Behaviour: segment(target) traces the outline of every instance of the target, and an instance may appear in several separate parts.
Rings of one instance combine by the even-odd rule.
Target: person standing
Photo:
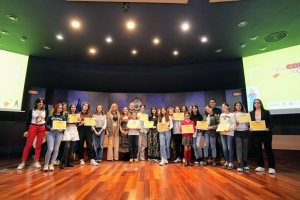
[[[129,144],[128,133],[129,131],[127,127],[127,124],[131,117],[131,116],[127,107],[125,107],[122,109],[122,113],[120,117],[120,144],[119,151],[122,155],[122,159],[124,160],[128,160],[129,158]]]
[[[148,129],[144,127],[144,121],[140,119],[140,116],[144,114],[145,114],[146,105],[140,105],[140,113],[137,114],[138,118],[140,121],[141,127],[139,135],[138,156],[138,157],[140,161],[145,161],[145,149],[147,146],[147,137]]]
[[[181,162],[181,161],[183,158],[183,151],[184,151],[182,143],[182,134],[180,130],[182,120],[175,120],[173,117],[173,132],[174,144],[175,142],[174,148],[176,153],[176,157],[177,157],[174,161],[174,163]],[[180,113],[180,108],[179,106],[175,106],[175,113]]]
[[[195,159],[195,164],[203,164],[203,156],[201,144],[202,136],[202,131],[199,129],[198,128],[194,137],[193,135],[193,145],[194,153],[196,160]],[[197,105],[193,105],[192,108],[190,116],[190,118],[194,123],[196,126],[197,122],[197,121],[201,121],[203,120],[203,116],[200,113]]]
[[[159,135],[157,131],[157,128],[158,116],[156,107],[152,107],[151,110],[151,112],[149,116],[149,121],[153,121],[153,127],[149,129],[148,140],[148,153],[149,161],[158,161],[158,158],[160,158],[160,148]]]
[[[266,128],[264,131],[254,131],[253,132],[250,126],[250,131],[252,131],[252,134],[253,139],[256,152],[257,162],[258,167],[254,170],[258,172],[262,172],[266,169],[265,168],[264,160],[262,150],[262,145],[263,143],[264,147],[268,160],[268,165],[270,175],[271,174],[275,174],[275,160],[272,148],[272,131],[271,131],[274,126],[274,121],[269,111],[264,109],[263,102],[259,99],[255,99],[253,103],[253,111],[250,112],[251,120],[254,121],[258,121],[265,120]]]
[[[130,160],[129,160],[132,164],[133,160],[134,162],[138,162],[138,146],[139,134],[141,127],[140,122],[137,118],[137,114],[134,110],[131,115],[132,119],[129,120],[127,124],[127,127],[129,130],[128,136],[129,140],[129,154]],[[129,124],[133,124],[133,123],[137,124],[136,128],[130,128]]]

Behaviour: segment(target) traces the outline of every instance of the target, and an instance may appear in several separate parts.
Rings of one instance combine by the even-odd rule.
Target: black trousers
[[[137,159],[138,149],[138,147],[139,135],[128,135],[129,143],[129,155],[130,159]]]
[[[184,150],[183,148],[184,148],[182,144],[182,134],[173,134],[173,136],[175,144],[176,156],[181,158],[182,160],[183,156]]]
[[[272,148],[272,134],[271,132],[263,131],[254,131],[256,132],[252,132],[253,141],[254,143],[257,161],[257,165],[260,167],[265,167],[262,149],[262,144],[264,144],[264,148],[267,156],[268,162],[268,167],[271,168],[275,169],[275,160]]]
[[[90,159],[94,159],[95,157],[95,153],[93,147],[93,133],[90,126],[78,126],[78,131],[80,140],[79,143],[79,159],[84,159],[83,153],[84,149],[84,142],[86,141],[88,157]]]
[[[65,141],[64,150],[62,158],[63,160],[70,159],[71,159],[74,149],[74,141]]]

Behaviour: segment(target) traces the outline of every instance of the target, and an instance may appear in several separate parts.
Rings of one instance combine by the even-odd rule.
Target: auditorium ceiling
[[[123,3],[117,2],[76,1],[56,0],[0,0],[0,49],[46,59],[76,62],[106,66],[144,66],[163,67],[233,60],[300,44],[300,0],[246,0],[242,1],[210,0],[182,0],[164,1],[156,0],[152,3],[143,3],[149,1]]]

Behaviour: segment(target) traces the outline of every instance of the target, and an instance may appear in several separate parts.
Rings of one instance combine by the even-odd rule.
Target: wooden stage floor
[[[32,166],[33,160],[29,159],[24,170],[16,170],[17,165],[21,162],[19,158],[0,158],[0,200],[16,199],[20,200],[27,199],[39,200],[46,199],[64,200],[73,199],[107,199],[111,200],[118,199],[136,199],[140,200],[155,199],[223,199],[300,199],[300,151],[274,151],[276,162],[276,175],[269,175],[268,172],[257,173],[253,170],[256,166],[253,158],[249,158],[250,171],[239,173],[235,170],[230,170],[222,169],[220,162],[217,167],[196,165],[190,167],[184,167],[182,163],[170,163],[164,166],[159,166],[157,162],[141,161],[134,163],[130,163],[127,161],[104,161],[97,166],[90,166],[86,159],[86,166],[80,166],[78,158],[75,159],[75,167],[72,168],[68,167],[62,170],[56,167],[54,172],[42,172],[42,169],[36,169]]]

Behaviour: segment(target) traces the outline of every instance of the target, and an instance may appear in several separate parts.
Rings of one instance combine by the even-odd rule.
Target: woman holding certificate
[[[77,128],[77,124],[79,120],[80,122],[79,114],[76,114],[76,104],[71,104],[69,108],[69,112],[67,116],[67,126],[63,136],[62,141],[65,141],[64,149],[62,157],[60,164],[60,168],[62,169],[66,166],[70,167],[74,167],[73,163],[71,163],[71,160],[74,149],[74,142],[79,140],[79,136]]]
[[[131,117],[131,116],[127,107],[125,107],[122,109],[122,113],[120,117],[120,142],[119,151],[122,155],[123,153],[122,158],[124,160],[128,160],[129,158],[128,154],[129,152],[129,146],[128,131],[127,124]],[[132,112],[134,112],[133,110]]]
[[[161,165],[161,166],[168,163],[168,160],[166,159],[169,159],[168,155],[170,155],[170,146],[171,134],[170,129],[174,128],[173,127],[173,123],[169,116],[165,107],[163,107],[162,106],[160,115],[158,116],[158,120],[157,129],[159,133],[160,145],[161,162],[158,164]]]
[[[107,124],[106,117],[104,109],[102,105],[98,105],[96,108],[96,110],[92,117],[95,118],[96,122],[96,125],[91,127],[94,133],[93,136],[93,140],[94,144],[93,144],[95,152],[95,159],[97,163],[102,162],[103,152],[103,145],[105,133],[105,131]]]
[[[133,111],[131,115],[132,119],[129,120],[127,124],[127,126],[129,130],[128,134],[129,144],[129,152],[130,162],[134,162],[132,161],[138,162],[138,148],[139,134],[141,127],[140,120],[137,119],[137,115],[136,111]]]
[[[140,113],[137,114],[137,116],[140,121],[141,127],[139,137],[138,153],[138,157],[140,159],[138,160],[145,161],[145,149],[147,146],[147,134],[148,130],[149,129],[145,128],[144,123],[146,121],[148,121],[148,115],[146,114],[145,113],[146,106],[144,105],[140,105]]]
[[[173,115],[173,136],[175,145],[175,149],[177,158],[174,161],[174,163],[181,162],[181,161],[183,157],[183,153],[182,138],[182,134],[180,130],[181,125],[181,121],[182,122],[185,114],[180,112],[180,108],[179,106],[175,106],[175,112]]]
[[[46,128],[48,132],[47,139],[47,151],[45,157],[45,163],[43,171],[45,172],[49,170],[54,172],[54,161],[56,160],[58,153],[59,148],[63,135],[63,130],[66,129],[66,122],[65,124],[66,119],[64,115],[62,113],[61,115],[62,109],[62,104],[60,103],[56,105],[56,106],[53,114],[51,114],[47,117],[46,124]],[[49,163],[52,152],[53,152],[52,158],[49,166]],[[60,123],[58,122],[63,122],[64,120],[64,123]]]
[[[271,174],[275,174],[275,160],[272,148],[272,134],[271,130],[274,126],[274,122],[272,116],[271,116],[269,111],[264,109],[262,102],[260,99],[255,99],[253,103],[253,111],[250,112],[250,114],[252,122],[250,122],[250,131],[252,131],[252,135],[256,151],[257,161],[258,168],[254,169],[258,172],[262,172],[265,170],[264,166],[265,168],[264,160],[262,150],[262,144],[264,145],[264,149],[265,149],[268,160],[269,173]]]
[[[201,144],[202,137],[202,133],[200,129],[197,129],[196,135],[195,133],[193,136],[193,144],[194,154],[196,158],[195,164],[203,164],[203,156]],[[203,117],[200,113],[197,105],[193,105],[192,108],[190,119],[194,122],[195,126],[197,123],[197,121],[202,121],[203,119]]]
[[[236,129],[234,133],[235,142],[236,146],[236,151],[238,163],[237,172],[241,172],[244,170],[248,170],[250,169],[247,164],[248,144],[249,132],[248,127],[250,119],[251,121],[249,113],[246,112],[244,105],[240,102],[235,102],[233,111],[235,115],[236,121],[236,125],[237,123]]]
[[[229,104],[223,102],[222,107],[223,112],[220,116],[220,123],[218,127],[217,131],[221,133],[221,137],[224,155],[225,157],[225,163],[223,166],[224,169],[232,170],[234,168],[233,164],[234,158],[234,148],[233,146],[234,132],[236,128],[236,122],[234,114],[229,112]]]
[[[35,156],[35,160],[34,167],[37,168],[41,168],[41,166],[39,162],[38,161],[40,156],[41,148],[44,136],[48,134],[47,133],[45,125],[45,119],[47,114],[45,109],[44,108],[44,100],[43,98],[39,98],[35,100],[33,109],[29,111],[28,116],[26,123],[26,132],[22,136],[27,137],[26,144],[23,151],[22,159],[22,163],[18,165],[17,169],[19,170],[24,168],[25,166],[25,161],[26,161],[31,148],[33,144],[35,137],[36,139]]]
[[[90,165],[98,166],[97,165],[99,164],[94,160],[95,154],[93,147],[93,133],[91,127],[91,126],[95,126],[95,122],[96,123],[94,118],[92,118],[92,114],[90,111],[89,113],[90,105],[87,101],[82,104],[82,111],[79,113],[80,117],[80,121],[78,125],[78,131],[80,140],[79,143],[79,153],[80,165],[85,165],[84,158],[84,152],[83,154],[84,148],[84,142],[86,141],[88,157],[90,161]]]
[[[212,107],[209,105],[208,104],[205,108],[206,112],[205,117],[204,115],[203,121],[206,122],[206,127],[201,127],[200,131],[204,131],[204,159],[203,166],[207,166],[208,164],[207,160],[208,154],[208,150],[209,144],[211,147],[213,160],[212,165],[214,168],[216,165],[216,139],[217,135],[216,130],[219,123],[219,116],[214,114],[213,115]]]
[[[151,122],[152,120],[153,124],[153,127],[149,129],[148,142],[148,153],[149,161],[158,161],[158,159],[160,156],[160,147],[159,136],[156,128],[158,120],[158,115],[156,107],[152,107],[151,110],[151,112],[149,116],[149,121]]]
[[[184,121],[181,122],[180,130],[182,133],[182,143],[184,146],[184,155],[185,161],[184,166],[193,166],[193,164],[191,162],[191,146],[193,143],[193,136],[196,131],[196,127],[195,126],[194,121],[190,120],[190,114],[189,112],[185,112],[184,117]]]
[[[110,108],[110,109],[107,114],[107,121],[106,134],[108,137],[108,145],[107,156],[107,160],[113,161],[116,160],[116,162],[119,158],[119,140],[120,120],[120,114],[118,110],[118,105],[115,103],[113,103]]]

